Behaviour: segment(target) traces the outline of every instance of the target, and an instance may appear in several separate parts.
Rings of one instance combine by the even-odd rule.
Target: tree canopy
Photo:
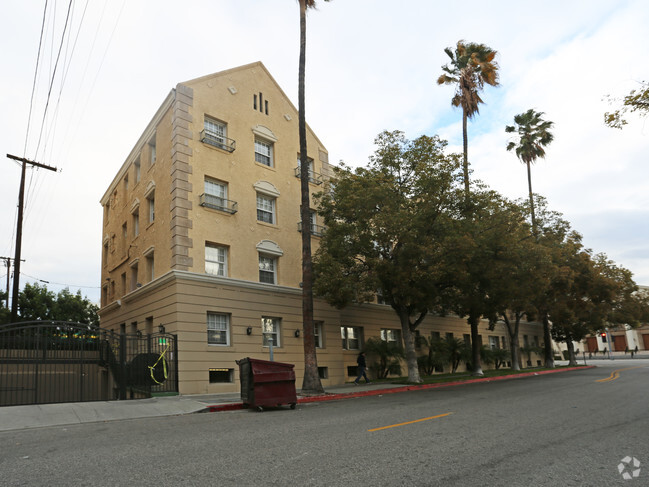
[[[73,294],[66,288],[56,294],[43,285],[26,283],[20,293],[18,299],[19,321],[49,320],[82,323],[99,326],[98,306],[90,302],[87,298],[83,297],[80,290]],[[10,316],[3,317],[0,313],[0,319],[4,319],[3,323],[9,323]]]
[[[441,264],[444,257],[444,243],[450,224],[449,215],[457,205],[457,183],[460,179],[460,162],[458,157],[443,155],[446,142],[436,137],[422,136],[413,141],[408,141],[400,131],[381,133],[376,140],[377,149],[367,168],[359,168],[353,171],[347,168],[338,169],[331,190],[319,194],[320,210],[327,228],[315,258],[316,281],[314,290],[331,304],[341,308],[353,302],[372,301],[378,290],[400,318],[408,365],[409,381],[420,382],[415,353],[413,332],[429,311],[439,305],[440,289],[444,275]]]
[[[612,112],[605,112],[604,119],[606,125],[612,128],[622,129],[628,123],[625,117],[631,113],[636,113],[645,118],[649,113],[649,82],[645,81],[640,83],[640,88],[631,90],[621,101],[621,106]],[[620,103],[620,100],[608,97],[611,103]]]

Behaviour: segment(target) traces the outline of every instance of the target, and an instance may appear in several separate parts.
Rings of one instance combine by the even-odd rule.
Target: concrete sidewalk
[[[0,407],[0,431],[5,431],[98,422],[145,418],[169,416],[201,412],[231,411],[244,408],[239,393],[155,397],[148,399],[49,404]],[[573,367],[537,372],[523,372],[514,375],[484,378],[476,378],[462,381],[431,384],[410,385],[383,383],[360,384],[360,385],[349,384],[328,388],[324,394],[312,395],[303,395],[298,392],[298,404],[346,399],[375,395],[379,395],[469,384],[479,382],[487,382],[575,370]]]

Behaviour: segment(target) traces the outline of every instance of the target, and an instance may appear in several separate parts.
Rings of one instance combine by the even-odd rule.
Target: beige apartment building
[[[101,327],[128,332],[152,333],[160,326],[177,335],[180,394],[231,392],[239,390],[239,369],[234,361],[246,357],[269,359],[269,338],[273,339],[274,360],[295,364],[298,388],[304,375],[301,312],[301,244],[298,112],[261,62],[257,62],[178,84],[162,103],[101,199],[103,209]],[[357,354],[369,336],[400,341],[400,324],[391,307],[371,302],[338,310],[317,299],[314,305],[319,370],[324,386],[342,384],[354,376]],[[310,184],[311,193],[318,192],[331,172],[327,148],[311,130],[307,129]],[[421,335],[468,337],[469,327],[462,318],[430,316],[420,326]],[[486,325],[481,330],[484,343],[494,347],[506,347],[506,331],[501,327],[489,332]],[[523,324],[520,344],[538,345],[542,331],[538,325]],[[314,252],[323,228],[314,210],[311,224]]]

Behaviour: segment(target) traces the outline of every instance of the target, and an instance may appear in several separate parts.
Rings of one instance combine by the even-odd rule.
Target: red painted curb
[[[405,392],[410,391],[431,389],[483,382],[487,382],[512,379],[563,372],[595,368],[595,366],[583,366],[576,367],[547,370],[484,378],[479,378],[461,381],[437,383],[433,384],[407,385],[400,387],[344,393],[329,394],[316,396],[306,396],[298,398],[298,404],[337,400]],[[225,404],[209,406],[206,408],[208,412],[216,412],[238,410],[245,408],[242,403]]]

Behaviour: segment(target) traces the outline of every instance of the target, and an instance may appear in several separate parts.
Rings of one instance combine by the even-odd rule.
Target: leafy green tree
[[[86,298],[83,297],[79,289],[75,295],[66,288],[61,291],[57,294],[53,309],[53,315],[55,320],[60,321],[83,323],[99,327],[98,306],[92,303]]]
[[[372,367],[378,379],[386,378],[390,375],[401,375],[401,364],[400,359],[403,359],[405,356],[402,345],[399,343],[387,341],[377,337],[371,337],[365,343],[364,349],[369,358],[373,358],[375,361]]]
[[[304,373],[302,390],[312,392],[324,392],[318,373],[313,315],[313,272],[311,242],[310,209],[309,178],[306,130],[305,101],[306,34],[306,17],[308,9],[315,8],[316,4],[315,0],[299,0],[300,36],[299,67],[298,80],[298,121],[300,152],[301,182],[301,205],[300,209],[301,221],[303,222],[301,235],[302,239],[302,300],[303,322]]]
[[[343,307],[352,302],[372,301],[378,289],[400,319],[410,382],[420,382],[413,332],[431,309],[439,305],[441,280],[446,277],[441,267],[445,258],[444,241],[450,228],[448,212],[458,205],[456,201],[460,167],[458,157],[444,155],[445,142],[436,137],[422,136],[413,141],[407,141],[400,131],[381,133],[376,140],[377,148],[368,168],[358,168],[353,172],[345,168],[337,170],[333,186],[319,195],[320,212],[327,228],[315,258],[316,292],[334,306]]]
[[[460,339],[449,336],[445,338],[445,344],[448,356],[448,361],[451,366],[451,372],[456,373],[457,369],[462,361],[469,363],[471,356],[471,349],[469,344],[464,343],[464,341]]]
[[[443,370],[444,366],[449,363],[448,350],[446,341],[432,335],[428,337],[419,336],[417,345],[427,348],[427,353],[418,357],[417,359],[419,368],[427,375],[432,375],[435,370]]]
[[[467,121],[479,113],[479,106],[483,101],[479,95],[485,84],[498,87],[498,66],[495,59],[497,52],[484,44],[466,43],[461,39],[454,50],[450,46],[444,49],[445,53],[450,57],[450,62],[442,67],[443,73],[437,80],[438,85],[446,84],[455,86],[455,93],[451,101],[453,106],[462,108],[463,150],[464,157],[463,168],[465,195],[466,202],[468,206],[470,196],[468,150],[468,144]]]
[[[464,212],[464,218],[457,218],[453,221],[455,226],[449,237],[445,255],[447,279],[452,285],[445,290],[443,305],[461,317],[466,317],[471,330],[471,339],[472,355],[471,359],[472,373],[478,376],[482,375],[478,326],[483,318],[492,323],[496,321],[499,314],[510,305],[510,299],[506,292],[502,292],[503,280],[509,267],[514,243],[521,238],[507,238],[520,230],[522,217],[518,206],[510,202],[494,191],[482,189],[472,193],[472,204],[469,212]]]
[[[99,326],[98,306],[92,303],[86,298],[82,296],[80,290],[74,295],[67,288],[56,294],[48,290],[45,285],[27,283],[19,294],[18,303],[20,321],[53,320],[88,324],[95,326]]]
[[[544,368],[554,368],[554,356],[552,348],[552,339],[550,321],[550,309],[553,303],[561,299],[563,294],[566,290],[565,280],[569,270],[565,254],[567,249],[573,249],[581,245],[581,235],[571,229],[570,224],[564,219],[560,213],[549,210],[546,199],[536,196],[537,216],[537,227],[536,240],[543,249],[545,262],[539,274],[542,279],[537,294],[534,298],[534,305],[535,317],[541,321],[543,329]]]
[[[543,120],[544,112],[537,112],[530,108],[529,110],[514,117],[515,126],[506,126],[505,132],[510,133],[516,132],[518,140],[508,142],[507,151],[514,149],[516,154],[520,161],[526,164],[527,168],[529,200],[533,231],[536,235],[536,224],[534,208],[534,201],[532,188],[531,169],[531,165],[539,158],[545,158],[545,147],[552,142],[554,136],[550,131],[554,122]]]
[[[0,306],[0,325],[2,324],[6,324],[10,322],[11,314],[10,309],[6,307]],[[0,303],[8,298],[7,297],[7,293],[3,291],[0,291]]]
[[[622,129],[624,125],[628,124],[627,120],[624,118],[627,114],[636,112],[643,117],[649,116],[649,82],[645,81],[640,83],[640,88],[632,90],[623,98],[621,107],[611,112],[604,113],[605,124],[612,128]],[[619,100],[609,98],[610,102],[619,103]]]
[[[18,298],[18,305],[20,321],[51,320],[55,320],[54,311],[56,299],[56,295],[52,292],[47,290],[47,286],[42,286],[37,283],[31,284],[27,283],[19,293]]]

